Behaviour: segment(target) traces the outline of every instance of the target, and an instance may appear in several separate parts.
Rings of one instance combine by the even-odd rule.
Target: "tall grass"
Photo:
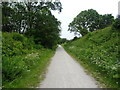
[[[39,84],[41,79],[43,78],[43,73],[45,70],[49,62],[51,57],[54,53],[54,50],[46,49],[44,48],[40,45],[35,45],[32,39],[29,39],[20,34],[16,33],[3,33],[3,37],[2,42],[3,42],[2,53],[2,78],[3,88],[25,88],[38,86],[36,85]]]
[[[113,88],[117,88],[119,87],[120,73],[120,64],[119,57],[120,59],[119,53],[120,53],[119,49],[120,45],[119,43],[120,43],[119,39],[120,37],[120,33],[117,31],[112,30],[111,27],[107,27],[107,28],[90,33],[83,37],[75,41],[72,41],[63,46],[65,47],[65,49],[79,60],[88,70],[94,74],[96,73],[96,75],[94,75],[98,80],[107,85],[105,85],[105,86]]]

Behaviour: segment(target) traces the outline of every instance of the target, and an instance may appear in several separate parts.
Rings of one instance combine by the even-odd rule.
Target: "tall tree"
[[[30,30],[25,33],[25,36],[26,34],[29,38],[30,37],[32,36],[34,39],[36,44],[40,44],[39,43],[46,47],[51,48],[53,48],[54,45],[56,45],[59,38],[60,27],[60,23],[51,13],[47,8],[45,8],[39,13],[37,13],[38,18],[35,20],[37,23],[35,23],[35,29]]]
[[[69,29],[68,30],[75,33],[79,33],[83,36],[89,32],[92,32],[98,29],[103,29],[101,28],[107,27],[107,26],[112,24],[114,18],[111,14],[99,15],[99,14],[96,10],[90,9],[83,11],[79,13],[69,25]]]
[[[14,32],[24,33],[26,31],[34,28],[34,25],[35,21],[34,21],[36,18],[36,14],[37,12],[41,12],[42,8],[46,8],[50,10],[58,10],[60,13],[62,9],[62,6],[60,2],[46,2],[42,1],[44,2],[2,2],[2,17],[3,15],[2,22],[3,20],[2,29],[3,31],[12,32],[16,31]]]
[[[60,22],[52,15],[51,10],[59,10],[57,11],[61,12],[62,6],[60,2],[26,2],[28,3],[23,2],[7,3],[3,2],[3,10],[2,8],[3,14],[3,31],[12,32],[16,32],[24,34],[29,37],[33,37],[36,44],[41,44],[46,47],[51,48],[53,48],[57,43],[58,37],[59,39],[60,27]],[[9,29],[8,26],[11,26]]]

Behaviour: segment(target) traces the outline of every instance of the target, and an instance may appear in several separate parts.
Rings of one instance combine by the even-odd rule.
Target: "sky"
[[[120,0],[61,0],[59,1],[63,4],[62,5],[63,8],[61,13],[58,13],[58,11],[52,11],[53,15],[55,15],[56,18],[60,21],[61,21],[61,27],[62,29],[61,34],[61,38],[67,38],[69,40],[74,38],[74,34],[69,32],[68,29],[69,22],[70,24],[76,16],[82,11],[90,9],[93,9],[97,11],[98,13],[103,15],[104,14],[111,14],[115,17],[117,16],[118,12],[118,3]]]

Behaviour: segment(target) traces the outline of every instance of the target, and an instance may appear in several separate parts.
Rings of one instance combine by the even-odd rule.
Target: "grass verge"
[[[107,27],[107,28],[90,33],[79,39],[75,40],[69,42],[64,45],[65,50],[77,59],[78,62],[80,62],[80,64],[88,70],[88,72],[92,74],[92,76],[96,78],[96,80],[97,80],[102,83],[102,87],[113,88],[119,88],[120,84],[120,76],[119,71],[120,63],[118,59],[119,57],[119,46],[120,48],[119,41],[120,33],[117,31],[111,29],[111,27]]]
[[[90,67],[89,65],[84,62],[81,61],[80,58],[79,58],[68,50],[65,46],[64,48],[70,56],[72,56],[74,59],[75,60],[84,68],[86,73],[95,78],[96,82],[97,81],[100,81],[100,83],[98,82],[96,83],[100,86],[98,87],[106,88],[107,87],[105,84],[101,84],[103,83],[102,80],[100,80],[101,78],[99,75],[101,74],[95,73],[95,71],[94,67]]]
[[[47,49],[44,49],[40,50],[33,50],[35,51],[31,54],[20,56],[22,60],[23,58],[23,60],[27,59],[25,60],[30,62],[28,63],[32,62],[31,66],[30,66],[29,70],[28,70],[25,72],[19,77],[18,77],[12,81],[10,82],[4,82],[3,88],[30,88],[39,86],[40,82],[44,79],[44,74],[48,65],[50,62],[50,58],[54,55],[54,51],[52,50]],[[31,61],[34,61],[35,61],[35,65],[34,62]]]

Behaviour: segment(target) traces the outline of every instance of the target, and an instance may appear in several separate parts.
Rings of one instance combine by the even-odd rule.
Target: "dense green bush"
[[[120,19],[117,18],[113,24],[113,29],[116,30],[120,31]]]
[[[23,35],[16,33],[2,33],[2,66],[3,64],[2,70],[3,80],[8,81],[14,80],[15,78],[19,76],[26,70],[27,70],[27,66],[23,59],[22,59],[21,55],[23,55],[27,54],[30,49],[33,49],[29,47],[32,47],[32,45],[35,45],[25,37]]]
[[[25,39],[26,38],[22,36],[24,35],[17,33],[11,33],[13,34],[12,37],[14,40],[23,42]]]
[[[7,33],[3,33],[2,37],[3,35],[2,40],[2,52],[3,56],[14,56],[19,55],[26,54],[29,49],[32,49],[32,46],[34,43],[32,40],[28,39],[22,35],[17,33],[10,33],[12,34]]]
[[[44,47],[41,45],[34,45],[33,47],[36,49],[42,49]]]
[[[38,63],[40,55],[43,55],[40,53],[36,53],[36,50],[40,50],[42,52],[44,48],[40,45],[35,45],[33,39],[29,38],[29,39],[20,34],[16,33],[3,33],[2,44],[2,65],[3,65],[2,69],[3,83],[7,82],[5,81],[9,82],[17,78],[18,77],[19,77],[25,72],[26,72],[31,69],[31,67],[35,66]]]

